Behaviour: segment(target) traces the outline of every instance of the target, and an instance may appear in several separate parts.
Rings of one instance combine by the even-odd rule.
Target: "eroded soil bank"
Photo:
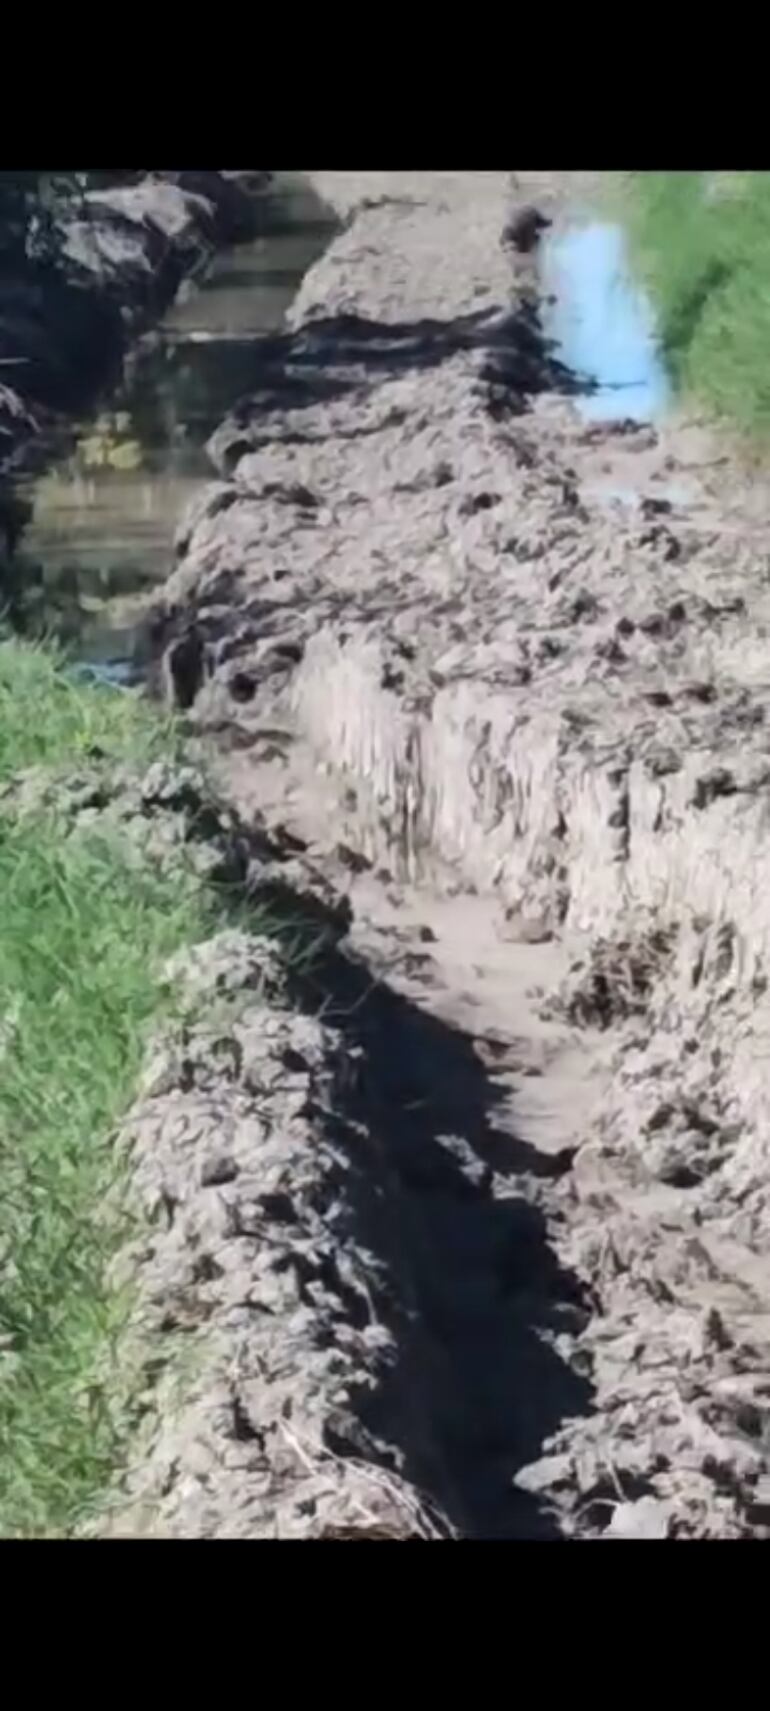
[[[215,434],[210,450],[219,475],[183,523],[159,618],[164,679],[209,761],[239,887],[295,932],[295,953],[261,949],[240,926],[179,977],[212,997],[201,1022],[164,1046],[130,1124],[139,1185],[161,1224],[137,1258],[155,1344],[182,1322],[193,1334],[196,1376],[173,1406],[156,1383],[147,1400],[146,1442],[114,1512],[116,1529],[195,1536],[768,1536],[768,1308],[767,918],[761,873],[766,836],[767,559],[750,517],[709,492],[710,445],[691,429],[585,422],[570,397],[575,385],[543,343],[538,314],[537,252],[517,251],[510,216],[534,195],[547,213],[574,191],[567,174],[524,184],[500,174],[314,174],[311,181],[345,226],[304,280],[285,335],[265,342],[263,384]]]

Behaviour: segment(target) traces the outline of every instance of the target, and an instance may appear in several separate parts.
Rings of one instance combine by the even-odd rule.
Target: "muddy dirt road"
[[[767,1537],[770,1518],[768,927],[762,868],[767,832],[770,583],[762,535],[749,511],[710,490],[714,448],[693,426],[587,423],[574,404],[574,381],[544,344],[539,317],[537,257],[501,241],[518,202],[536,199],[552,215],[575,193],[569,175],[311,173],[315,189],[340,217],[340,233],[306,277],[283,335],[265,342],[263,384],[213,436],[218,477],[186,518],[162,606],[166,668],[248,848],[253,895],[335,926],[313,988],[292,977],[256,1020],[228,1076],[203,1044],[196,1087],[166,1069],[140,1118],[140,1150],[177,1210],[168,1238],[147,1262],[161,1292],[189,1288],[193,1249],[218,1354],[189,1407],[164,1427],[142,1473],[158,1530],[268,1535],[582,1537]],[[229,1123],[239,1161],[215,1201],[181,1157],[185,1123],[212,1143]]]

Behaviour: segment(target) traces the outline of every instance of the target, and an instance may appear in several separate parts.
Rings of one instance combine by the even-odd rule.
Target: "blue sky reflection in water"
[[[557,355],[575,373],[594,381],[598,389],[575,400],[582,415],[591,420],[632,418],[646,423],[660,417],[669,403],[670,387],[658,345],[653,310],[645,291],[632,279],[622,229],[613,223],[594,222],[550,233],[543,244],[542,283],[544,297],[553,296],[556,302],[544,304],[543,316],[546,333],[557,343]]]

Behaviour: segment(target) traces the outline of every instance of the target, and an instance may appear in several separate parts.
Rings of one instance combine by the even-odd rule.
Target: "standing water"
[[[122,383],[99,415],[80,430],[71,457],[34,483],[30,495],[34,508],[18,559],[28,627],[57,636],[92,673],[117,683],[141,675],[141,631],[149,593],[170,571],[173,532],[195,491],[214,474],[204,451],[207,440],[234,403],[257,385],[261,363],[260,338],[279,328],[304,274],[329,241],[332,218],[299,175],[276,174],[271,196],[265,201],[265,235],[219,254],[203,282],[188,282],[160,326],[143,338],[127,361]]]
[[[586,391],[577,401],[581,413],[590,420],[632,419],[647,423],[661,416],[669,401],[670,389],[656,337],[654,315],[648,297],[632,278],[622,228],[612,223],[594,222],[554,230],[543,244],[542,281],[544,297],[543,324],[563,363],[587,383]]]

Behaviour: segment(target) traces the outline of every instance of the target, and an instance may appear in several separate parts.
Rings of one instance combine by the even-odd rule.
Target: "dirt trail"
[[[384,1367],[357,1348],[377,1423],[346,1394],[346,1430],[331,1430],[316,1321],[277,1378],[262,1366],[245,1437],[260,1450],[248,1473],[211,1446],[193,1500],[168,1468],[189,1463],[190,1426],[163,1456],[168,1530],[200,1529],[200,1489],[218,1485],[207,1530],[227,1532],[235,1509],[246,1532],[323,1536],[339,1527],[351,1467],[379,1464],[420,1526],[487,1536],[768,1536],[770,1317],[768,1309],[767,917],[760,868],[766,830],[769,580],[756,513],[713,491],[714,448],[698,425],[587,427],[569,402],[571,383],[541,340],[533,259],[500,242],[518,198],[552,207],[575,190],[568,174],[519,185],[500,174],[313,174],[314,186],[342,217],[342,232],[303,283],[286,336],[265,342],[265,386],[221,427],[210,447],[221,476],[185,520],[164,604],[166,662],[205,754],[215,749],[217,789],[261,854],[251,870],[254,893],[339,923],[316,991],[315,1050],[364,1067],[334,1107],[347,1132],[368,1136],[368,1166],[358,1175],[348,1146],[314,1239],[329,1247],[324,1287],[345,1294],[333,1267],[353,1252],[370,1299],[367,1323],[391,1348]],[[303,1410],[309,1370],[318,1384],[321,1460],[278,1470],[288,1509],[275,1501],[276,1455],[266,1447],[278,1400]],[[280,1189],[300,1219],[304,1182],[322,1169],[317,1135],[314,1165],[297,1172],[284,1151]],[[334,1479],[308,1522],[297,1489],[333,1457]],[[312,996],[295,983],[279,1027],[311,1027]],[[615,506],[607,496],[618,485],[635,490],[638,506]],[[273,1300],[273,1336],[289,1313]],[[257,1333],[240,1327],[242,1360]]]

